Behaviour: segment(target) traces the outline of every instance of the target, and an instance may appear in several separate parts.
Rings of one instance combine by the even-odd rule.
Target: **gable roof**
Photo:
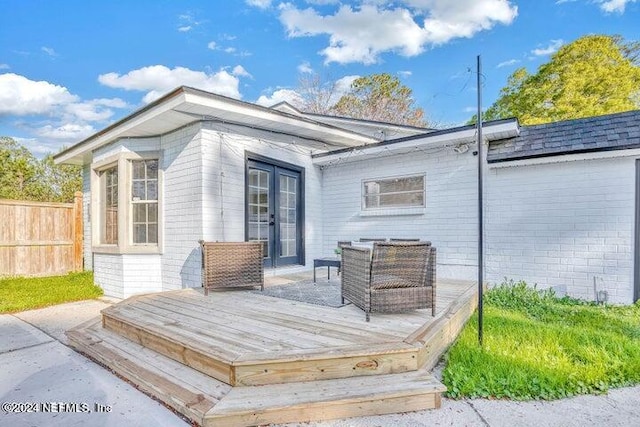
[[[201,120],[214,120],[224,123],[245,126],[261,130],[266,130],[286,135],[292,135],[335,148],[355,146],[377,142],[379,139],[351,130],[294,114],[276,110],[186,86],[181,86],[117,122],[54,156],[55,163],[81,164],[90,162],[93,150],[110,143],[120,138],[158,136]]]
[[[419,135],[436,130],[432,128],[385,122],[341,116],[337,116],[325,114],[304,112],[285,101],[282,101],[270,107],[272,109],[297,115],[327,124],[336,126],[371,136],[380,140],[390,140],[410,136]]]
[[[626,112],[530,126],[521,126],[519,136],[511,138],[492,142],[489,147],[487,155],[487,162],[492,163],[570,154],[640,148],[640,109]]]

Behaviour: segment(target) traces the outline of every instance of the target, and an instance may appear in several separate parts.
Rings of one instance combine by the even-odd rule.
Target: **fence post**
[[[83,271],[83,193],[79,191],[74,193],[73,222],[73,263],[75,271]]]

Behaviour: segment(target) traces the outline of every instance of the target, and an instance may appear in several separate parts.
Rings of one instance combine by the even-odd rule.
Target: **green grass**
[[[477,315],[470,320],[446,356],[447,364],[443,372],[443,381],[448,388],[448,396],[454,398],[470,397],[503,398],[518,400],[543,399],[556,399],[574,395],[606,392],[609,388],[631,385],[640,383],[640,302],[630,306],[600,306],[569,298],[556,298],[552,291],[535,291],[522,282],[515,284],[511,281],[486,292],[484,302],[484,345],[481,349],[478,344]]]
[[[44,307],[61,303],[95,298],[102,295],[102,289],[93,283],[93,275],[90,271],[80,273],[73,273],[63,276],[56,276],[40,278],[30,278],[20,277],[0,279],[0,314],[15,312]]]

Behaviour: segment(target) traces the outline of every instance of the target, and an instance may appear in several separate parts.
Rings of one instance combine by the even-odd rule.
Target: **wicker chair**
[[[202,249],[202,282],[205,294],[211,289],[222,289],[254,287],[258,286],[264,291],[263,259],[262,242],[205,242],[201,240],[200,244]]]
[[[367,321],[370,321],[370,312],[399,312],[430,307],[435,317],[436,260],[436,249],[427,242],[373,243],[373,254],[368,248],[354,247],[343,247],[341,263],[342,275],[341,284],[342,300],[348,300],[365,312]]]

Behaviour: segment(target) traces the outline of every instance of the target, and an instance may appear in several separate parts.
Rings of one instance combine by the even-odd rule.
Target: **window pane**
[[[145,223],[147,220],[146,213],[146,204],[134,204],[133,207],[133,222],[136,223]]]
[[[153,180],[154,181],[148,181],[147,184],[147,195],[146,200],[157,200],[158,198],[158,194],[157,181]]]
[[[140,200],[144,200],[146,199],[145,188],[145,181],[137,180],[139,181],[133,181],[132,190],[132,196]]]
[[[365,208],[394,207],[419,207],[424,206],[424,176],[411,176],[367,181],[363,183],[363,199]]]
[[[147,241],[146,224],[136,224],[133,228],[133,242],[136,243],[147,243]]]
[[[157,231],[158,227],[157,224],[149,224],[148,227],[148,242],[146,243],[158,243],[158,235]]]
[[[103,172],[102,177],[104,181],[104,194],[102,195],[104,202],[104,210],[102,213],[102,243],[109,244],[117,244],[118,240],[118,170],[116,166]]]
[[[153,203],[149,203],[151,204],[148,204],[148,219],[149,223],[157,223],[158,221],[158,205]]]
[[[158,175],[158,160],[148,160],[144,163],[146,163],[147,171],[147,179],[157,179]]]
[[[145,165],[143,161],[134,161],[132,162],[133,168],[133,179],[145,179]]]

